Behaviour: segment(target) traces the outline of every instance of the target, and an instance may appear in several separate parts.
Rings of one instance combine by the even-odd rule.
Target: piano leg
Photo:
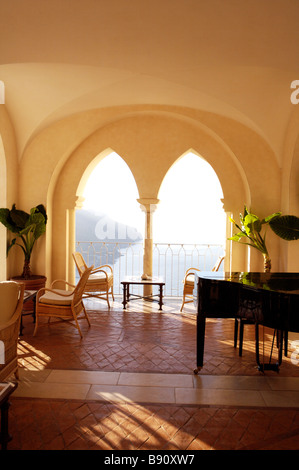
[[[238,336],[238,331],[239,321],[236,317],[235,319],[234,332],[234,348],[237,348]]]
[[[282,334],[278,335],[278,349],[279,347],[278,356],[278,362],[274,363],[270,363],[270,362],[266,364],[264,363],[260,364],[259,351],[259,325],[257,322],[255,326],[256,330],[256,360],[258,367],[258,371],[259,369],[262,373],[266,370],[272,370],[278,372],[279,372],[279,365],[280,367],[282,361],[283,341],[283,332],[279,332]]]
[[[201,316],[197,315],[197,366],[195,370],[194,368],[194,374],[198,374],[198,373],[201,369],[203,366],[204,349],[205,335],[205,326],[206,320],[204,316]]]
[[[283,351],[283,343],[285,335],[285,332],[283,331],[277,330],[277,346],[279,351],[278,356],[278,365],[281,365],[282,361]]]

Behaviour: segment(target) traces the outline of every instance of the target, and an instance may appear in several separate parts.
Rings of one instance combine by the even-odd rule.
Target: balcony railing
[[[153,275],[163,277],[165,281],[164,295],[177,297],[182,295],[182,280],[187,269],[191,267],[195,267],[201,270],[211,270],[219,256],[224,256],[224,246],[213,244],[183,244],[153,243]],[[114,294],[122,294],[121,283],[124,277],[130,275],[141,276],[143,272],[143,242],[132,243],[128,242],[108,242],[76,241],[76,250],[82,253],[87,264],[97,266],[108,264],[113,267],[114,275]]]

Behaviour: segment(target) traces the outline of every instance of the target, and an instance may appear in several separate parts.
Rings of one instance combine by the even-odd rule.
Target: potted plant
[[[287,215],[283,216],[280,212],[274,213],[262,219],[250,212],[249,212],[245,204],[243,214],[240,214],[240,225],[230,218],[230,221],[235,225],[239,232],[228,239],[234,241],[243,243],[252,247],[260,251],[264,258],[264,272],[271,272],[271,261],[268,250],[266,246],[266,229],[269,225],[273,232],[281,238],[288,241],[299,239],[299,218],[292,215]]]
[[[14,245],[18,246],[22,249],[24,256],[23,272],[19,279],[29,280],[34,277],[31,272],[30,262],[33,249],[38,238],[45,233],[47,221],[47,216],[45,207],[41,204],[31,209],[29,214],[21,210],[17,210],[14,203],[11,210],[4,208],[0,208],[0,222],[10,231],[15,234],[15,238],[12,239],[7,248],[7,254]]]

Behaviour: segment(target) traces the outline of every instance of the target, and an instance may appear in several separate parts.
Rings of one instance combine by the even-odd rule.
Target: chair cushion
[[[99,272],[90,275],[87,282],[89,284],[105,284],[107,279],[104,273],[103,272]],[[108,275],[108,283],[111,279],[112,281],[112,273],[107,273]]]
[[[0,283],[0,323],[1,325],[9,321],[15,312],[17,306],[19,295],[19,290],[20,290],[19,286],[16,282],[12,281],[4,281]]]
[[[186,279],[185,281],[185,285],[190,286],[194,286],[195,277],[194,274],[189,274]]]
[[[66,294],[68,291],[57,289],[53,289],[55,292],[46,291],[44,295],[40,297],[39,302],[46,304],[57,305],[67,306],[71,305],[72,300],[73,298],[73,294],[69,295],[68,297],[64,297],[60,295],[57,294],[60,293]]]

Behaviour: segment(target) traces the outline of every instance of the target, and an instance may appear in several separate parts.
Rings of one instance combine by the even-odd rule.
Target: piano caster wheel
[[[201,369],[201,367],[197,367],[197,368],[193,370],[195,371],[193,371],[195,375],[197,375]]]

